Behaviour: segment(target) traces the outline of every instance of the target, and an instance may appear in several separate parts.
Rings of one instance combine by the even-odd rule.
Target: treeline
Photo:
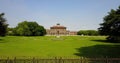
[[[20,36],[44,36],[46,33],[46,31],[44,27],[40,25],[35,22],[30,22],[24,21],[20,23],[14,28],[9,28],[8,27],[7,32],[8,30],[7,35]]]
[[[31,22],[25,21],[18,23],[18,25],[16,27],[12,28],[6,27],[9,25],[6,23],[6,19],[2,16],[4,16],[4,13],[1,13],[0,16],[0,36],[6,36],[4,35],[15,36],[44,36],[46,33],[46,31],[44,27],[40,25],[36,22]],[[77,34],[80,35],[85,35],[94,36],[99,35],[98,31],[94,30],[80,30],[80,32],[79,30]]]
[[[36,22],[31,22],[25,21],[18,23],[18,25],[16,27],[12,28],[8,28],[8,25],[6,21],[7,21],[4,17],[5,14],[4,13],[0,13],[0,36],[12,35],[15,36],[44,36],[46,33],[46,31],[44,27],[40,25]]]
[[[100,35],[98,31],[94,30],[82,30],[78,31],[77,35],[82,35],[95,36]]]

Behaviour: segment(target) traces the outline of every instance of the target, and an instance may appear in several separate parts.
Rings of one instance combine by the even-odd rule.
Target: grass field
[[[90,57],[94,56],[96,57],[107,56],[120,57],[120,43],[110,43],[106,41],[105,40],[106,37],[104,36],[63,36],[59,38],[57,38],[53,36],[49,36],[39,37],[41,36],[36,37],[32,37],[16,36],[8,36],[6,37],[0,37],[0,56],[37,56],[44,57],[57,56],[64,57],[64,56],[68,57],[75,56]]]

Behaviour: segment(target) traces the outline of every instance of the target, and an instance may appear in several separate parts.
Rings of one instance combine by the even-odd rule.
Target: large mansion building
[[[77,35],[77,32],[76,31],[72,31],[66,30],[66,27],[59,25],[61,24],[57,24],[54,26],[50,27],[50,29],[46,29],[47,35]]]

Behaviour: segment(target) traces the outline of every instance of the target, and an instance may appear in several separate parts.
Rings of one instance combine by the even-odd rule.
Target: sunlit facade
[[[77,35],[77,32],[73,32],[72,30],[72,32],[68,30],[66,30],[66,27],[59,25],[61,24],[57,24],[54,26],[50,27],[50,29],[46,29],[47,35]]]

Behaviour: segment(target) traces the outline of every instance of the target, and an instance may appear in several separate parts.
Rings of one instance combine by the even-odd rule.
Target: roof
[[[59,24],[56,25],[49,28],[54,29],[66,29],[66,27],[62,26]]]

